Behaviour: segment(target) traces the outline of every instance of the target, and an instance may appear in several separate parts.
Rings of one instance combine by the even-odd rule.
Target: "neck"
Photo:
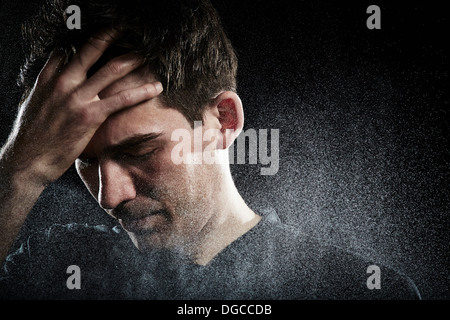
[[[193,262],[200,265],[207,265],[213,258],[234,241],[254,227],[262,218],[251,210],[242,198],[235,186],[230,173],[223,175],[222,186],[220,196],[214,203],[214,210],[216,214],[212,216],[204,226],[194,242],[190,255]]]

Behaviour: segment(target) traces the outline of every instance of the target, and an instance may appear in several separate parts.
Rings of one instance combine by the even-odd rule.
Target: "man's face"
[[[91,193],[106,212],[117,219],[139,249],[144,250],[151,248],[173,248],[185,246],[198,235],[205,226],[213,211],[212,205],[215,195],[215,190],[212,186],[218,179],[212,166],[200,165],[174,164],[171,158],[171,151],[178,141],[171,141],[172,131],[181,128],[193,132],[191,125],[179,111],[163,106],[157,97],[139,105],[122,111],[109,117],[98,130],[80,157],[76,160],[76,167],[79,175]],[[153,81],[153,77],[138,70],[104,90],[98,97],[105,98],[132,86],[136,86]]]

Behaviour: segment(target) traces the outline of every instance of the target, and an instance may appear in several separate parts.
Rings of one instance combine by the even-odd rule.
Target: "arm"
[[[38,182],[32,183],[32,177],[27,177],[27,172],[13,172],[13,168],[10,169],[7,157],[3,151],[0,157],[0,208],[0,261],[3,263],[9,250],[12,246],[17,235],[27,216],[43,190],[46,187]]]
[[[53,52],[37,79],[34,87],[27,99],[21,106],[13,129],[7,141],[0,151],[0,261],[3,262],[27,216],[45,187],[62,176],[82,152],[98,128],[111,114],[157,96],[162,89],[154,83],[147,84],[120,92],[104,100],[98,99],[98,94],[104,89],[141,65],[141,58],[130,53],[113,59],[88,79],[86,75],[89,70],[113,41],[112,33],[102,32],[89,40],[66,66],[62,67],[62,55],[57,52]]]

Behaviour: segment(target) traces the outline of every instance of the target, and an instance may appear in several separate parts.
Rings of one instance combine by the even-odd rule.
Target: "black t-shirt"
[[[164,252],[141,253],[134,246],[126,234],[120,227],[90,226],[79,224],[55,225],[44,232],[33,235],[16,251],[8,255],[0,281],[0,297],[4,299],[180,299],[383,299],[419,299],[420,295],[414,283],[404,275],[334,246],[323,245],[319,240],[306,236],[293,227],[281,223],[274,211],[264,215],[262,221],[219,253],[206,267],[190,263],[175,255]],[[68,289],[67,280],[73,273],[67,268],[74,265],[79,268],[80,289]],[[380,267],[378,275],[368,273],[367,268],[372,265]],[[380,285],[375,288],[370,285],[376,282]],[[370,277],[379,276],[376,281]]]

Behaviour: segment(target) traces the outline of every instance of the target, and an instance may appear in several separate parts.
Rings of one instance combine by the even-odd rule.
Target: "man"
[[[232,47],[221,27],[216,11],[206,0],[151,3],[145,1],[121,2],[100,1],[81,3],[83,22],[78,32],[66,29],[64,10],[70,3],[54,2],[29,27],[33,58],[48,58],[35,83],[24,72],[24,81],[28,88],[13,130],[0,155],[1,202],[0,225],[1,260],[5,262],[1,297],[39,298],[178,299],[343,299],[418,298],[418,292],[410,280],[387,268],[381,268],[381,281],[368,279],[367,269],[371,263],[335,247],[329,247],[298,233],[295,229],[282,224],[274,212],[255,212],[247,206],[234,185],[227,160],[227,149],[242,130],[244,118],[242,104],[236,92],[237,61]],[[121,227],[110,229],[104,226],[58,225],[32,235],[17,251],[9,252],[28,214],[46,186],[60,177],[73,163],[85,185],[104,210],[118,221]],[[179,141],[172,140],[173,131],[182,129],[193,137],[200,131],[212,133],[198,151],[192,140],[191,152],[183,151],[183,163],[176,163],[172,156]],[[77,290],[71,287],[67,270],[76,265],[83,276]],[[213,162],[202,161],[206,154],[212,154]],[[194,121],[202,121],[202,127],[194,127]]]

